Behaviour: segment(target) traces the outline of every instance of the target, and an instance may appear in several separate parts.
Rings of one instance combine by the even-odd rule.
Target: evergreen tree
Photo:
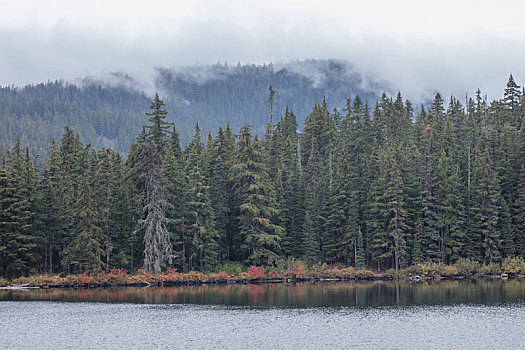
[[[104,232],[102,226],[102,221],[101,214],[97,205],[92,186],[88,181],[88,177],[83,177],[80,183],[78,200],[77,201],[77,211],[76,215],[78,219],[77,227],[79,231],[75,241],[72,264],[78,264],[81,272],[89,271],[100,272],[103,267],[103,257],[105,252],[103,248],[104,240]]]
[[[168,122],[165,120],[168,113],[167,111],[163,109],[165,105],[163,101],[159,97],[157,92],[150,107],[151,111],[145,114],[151,118],[148,119],[151,125],[146,125],[147,132],[145,135],[146,139],[152,139],[155,143],[161,152],[162,152],[164,148],[168,141],[169,134],[170,134],[169,130],[173,125],[173,123]]]
[[[143,219],[139,220],[139,225],[144,229],[144,268],[157,274],[161,272],[162,267],[172,263],[172,246],[169,233],[166,226],[171,222],[166,214],[171,205],[167,200],[168,193],[162,172],[162,164],[161,155],[154,141],[150,140],[144,143],[145,150],[147,155],[146,164],[146,168],[148,169],[145,187],[146,196],[143,206]]]
[[[243,244],[239,247],[244,254],[246,261],[255,264],[264,264],[273,265],[278,262],[281,248],[280,243],[285,230],[270,220],[276,215],[275,200],[271,196],[271,186],[268,180],[268,175],[265,165],[261,162],[262,156],[262,147],[258,140],[252,138],[250,125],[246,125],[241,128],[237,146],[237,155],[232,168],[231,178],[235,185],[235,191],[239,205],[239,217],[240,235],[243,239]]]
[[[472,246],[474,246],[476,254],[475,258],[480,259],[487,263],[491,263],[500,259],[501,236],[497,229],[499,220],[501,220],[501,196],[498,179],[492,166],[492,162],[487,145],[482,151],[480,144],[476,149],[472,185],[475,204],[472,208],[474,215],[474,227],[473,236],[470,237]]]
[[[210,188],[206,181],[206,169],[204,168],[206,164],[204,147],[201,141],[200,129],[197,123],[194,137],[187,150],[188,154],[186,165],[186,171],[188,182],[186,199],[187,203],[187,219],[185,220],[190,229],[192,252],[190,256],[190,268],[193,267],[193,262],[197,263],[201,271],[206,272],[216,265],[219,252],[218,243],[218,236],[215,226],[213,209],[210,199]],[[210,149],[214,148],[210,139],[209,144]]]

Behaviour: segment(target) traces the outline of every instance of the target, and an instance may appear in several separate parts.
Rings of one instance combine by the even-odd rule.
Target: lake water
[[[443,281],[437,283],[384,282],[210,286],[159,288],[136,288],[65,290],[0,291],[0,349],[44,349],[67,348],[87,349],[158,348],[259,349],[340,348],[392,349],[525,349],[525,280]]]

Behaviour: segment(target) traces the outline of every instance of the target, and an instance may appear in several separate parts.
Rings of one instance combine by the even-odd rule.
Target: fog
[[[383,81],[386,89],[402,92],[404,96],[418,101],[438,91],[445,96],[452,94],[460,98],[480,88],[491,99],[500,98],[510,72],[521,86],[525,79],[525,22],[520,18],[525,11],[525,4],[519,1],[484,2],[480,1],[369,1],[365,2],[311,1],[160,1],[140,2],[118,1],[9,1],[3,1],[0,16],[0,85],[20,85],[58,79],[73,81],[103,77],[149,91],[154,89],[155,72],[161,67],[185,71],[180,67],[227,62],[232,65],[239,63],[273,63],[277,66],[299,60],[316,58],[325,59],[332,58],[351,62],[353,75],[358,72],[369,81]],[[207,78],[206,73],[198,72],[197,66],[187,76]],[[311,75],[312,84],[318,84],[320,77],[314,72],[299,72]]]

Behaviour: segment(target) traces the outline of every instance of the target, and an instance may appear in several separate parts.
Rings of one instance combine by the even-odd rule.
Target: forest
[[[290,107],[280,116],[274,115],[275,100],[280,94],[271,85],[267,92],[267,125],[259,136],[248,123],[233,131],[229,123],[212,134],[202,135],[198,122],[188,145],[182,148],[177,126],[167,120],[167,107],[157,93],[143,119],[143,127],[125,156],[110,147],[97,149],[83,143],[78,133],[66,126],[60,139],[51,141],[45,167],[37,168],[35,156],[18,140],[5,151],[0,168],[0,274],[7,278],[40,273],[80,273],[122,268],[132,272],[142,268],[157,274],[170,268],[186,271],[214,272],[227,264],[276,266],[292,258],[301,260],[309,266],[321,263],[379,270],[400,269],[422,262],[440,262],[451,264],[464,257],[487,265],[510,257],[525,257],[525,94],[510,75],[502,100],[488,102],[480,91],[463,103],[452,96],[447,106],[438,92],[429,107],[415,107],[399,93],[395,97],[383,94],[372,108],[359,95],[347,100],[344,109],[330,109],[326,100],[314,103],[299,133],[297,118]]]
[[[248,122],[260,133],[264,133],[264,127],[268,119],[266,96],[268,86],[272,84],[279,93],[274,102],[274,109],[279,115],[284,112],[287,105],[294,110],[301,124],[309,113],[313,101],[320,101],[324,95],[331,106],[340,108],[344,107],[346,97],[358,95],[365,99],[375,100],[377,96],[375,85],[364,78],[346,61],[328,60],[309,60],[281,65],[235,65],[219,64],[207,66],[188,66],[175,69],[158,68],[152,78],[154,87],[162,96],[168,112],[168,120],[175,123],[183,146],[187,145],[192,139],[194,126],[198,122],[205,134],[210,130],[216,135],[219,125],[225,125],[227,120],[235,131]],[[38,155],[37,164],[39,168],[43,167],[50,152],[51,138],[60,139],[65,124],[77,132],[85,145],[89,144],[96,149],[107,147],[126,155],[142,126],[145,107],[149,106],[154,90],[147,96],[144,84],[124,74],[114,73],[106,79],[85,78],[74,83],[61,81],[56,81],[20,87],[10,86],[0,87],[0,152],[15,143],[18,137],[23,147],[28,146],[32,155]]]

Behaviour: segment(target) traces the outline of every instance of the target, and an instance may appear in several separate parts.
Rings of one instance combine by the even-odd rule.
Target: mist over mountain
[[[146,115],[155,90],[165,102],[169,120],[174,122],[180,134],[182,143],[186,144],[191,138],[195,124],[199,123],[205,137],[208,131],[215,133],[219,126],[225,126],[228,121],[235,132],[245,123],[251,123],[255,130],[261,131],[269,118],[268,99],[268,90],[270,83],[276,91],[274,114],[278,120],[287,106],[295,112],[300,126],[311,110],[313,101],[321,102],[324,96],[330,108],[343,109],[347,98],[354,98],[357,94],[373,106],[380,93],[388,88],[387,84],[374,79],[360,71],[347,61],[337,60],[308,60],[288,63],[254,65],[256,64],[234,65],[223,64],[186,66],[173,68],[156,68],[153,86],[122,72],[114,73],[103,79],[88,77],[73,83],[58,81],[20,87],[8,86],[0,89],[0,123],[5,126],[0,131],[0,145],[4,148],[16,141],[17,137],[35,153],[45,157],[51,138],[60,138],[66,125],[78,132],[81,139],[96,148],[111,147],[124,154],[140,132],[147,119]]]

